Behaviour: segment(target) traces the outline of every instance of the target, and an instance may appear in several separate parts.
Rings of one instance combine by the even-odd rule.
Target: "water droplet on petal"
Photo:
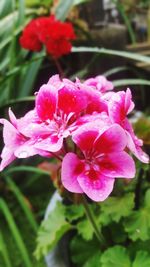
[[[19,158],[24,158],[28,157],[28,152],[26,151],[22,151],[20,152],[19,153]]]

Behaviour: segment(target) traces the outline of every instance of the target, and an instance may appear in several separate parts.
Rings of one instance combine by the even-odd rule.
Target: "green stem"
[[[118,10],[120,13],[123,19],[128,31],[132,44],[135,44],[136,42],[136,37],[130,21],[130,20],[127,15],[124,7],[122,3],[120,3],[120,1],[113,0],[113,1],[116,5],[118,9]]]
[[[100,232],[95,220],[94,215],[84,195],[82,195],[82,202],[85,209],[85,210],[87,217],[89,220],[94,230],[96,236],[100,243],[104,245],[105,244],[105,240],[101,232]]]

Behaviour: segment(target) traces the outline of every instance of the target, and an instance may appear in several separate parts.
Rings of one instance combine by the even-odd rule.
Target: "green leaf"
[[[59,0],[59,3],[56,9],[55,14],[58,20],[60,20],[64,21],[67,17],[69,13],[73,6],[81,4],[86,2],[90,0],[64,0],[66,1],[62,0]]]
[[[131,20],[130,20],[125,8],[124,3],[119,2],[121,1],[112,0],[114,1],[111,1],[115,3],[117,8],[120,13],[120,15],[121,15],[124,22],[124,24],[125,24],[129,34],[131,42],[132,42],[132,44],[136,43],[136,35],[132,26]]]
[[[71,206],[67,206],[66,209],[66,218],[71,222],[80,218],[84,216],[85,213],[83,205],[69,205]]]
[[[116,50],[107,49],[103,48],[93,47],[73,47],[72,50],[72,52],[76,52],[81,53],[85,52],[98,53],[107,55],[116,56],[122,57],[134,60],[136,60],[150,64],[150,57],[141,55],[141,54],[129,52]]]
[[[35,233],[37,232],[38,226],[36,221],[30,209],[25,201],[25,198],[17,185],[13,182],[11,178],[7,176],[6,180],[11,189],[16,197],[26,216],[32,228]]]
[[[119,221],[122,217],[126,217],[130,215],[132,210],[134,206],[134,193],[129,193],[122,197],[110,197],[104,202],[100,204],[101,206],[102,214],[106,215],[107,218],[108,214],[110,216],[112,221],[119,222]]]
[[[146,192],[144,202],[145,206],[150,208],[150,190],[149,188]]]
[[[82,266],[85,267],[100,267],[100,261],[101,253],[99,252],[96,254],[95,254],[87,260],[87,262]]]
[[[128,85],[126,86],[135,85],[145,85],[150,86],[150,81],[142,79],[123,79],[119,80],[113,81],[113,85],[116,87],[124,86]]]
[[[67,0],[63,1],[65,0],[60,0],[57,8],[56,9],[55,14],[57,19],[60,20],[64,21],[66,18],[69,12],[73,6],[74,5],[74,1],[72,0]]]
[[[150,209],[143,208],[138,211],[133,211],[131,215],[125,220],[124,224],[125,230],[128,234],[130,238],[134,241],[140,239],[144,241],[150,239]]]
[[[4,239],[2,234],[0,231],[0,251],[3,257],[6,267],[12,267],[10,259],[8,253],[6,245],[4,241]]]
[[[0,208],[3,213],[5,217],[9,227],[13,236],[17,246],[18,246],[18,250],[19,250],[25,266],[28,267],[32,267],[32,264],[30,260],[29,255],[27,251],[26,247],[23,241],[20,233],[18,228],[17,227],[9,209],[5,201],[1,198],[0,201]]]
[[[72,0],[74,1],[74,5],[79,5],[84,3],[87,2],[92,1],[90,0]]]
[[[4,17],[5,16],[12,11],[13,7],[13,2],[14,1],[10,0],[5,1],[7,0],[1,0],[0,3],[0,18]]]
[[[39,259],[43,256],[47,254],[50,250],[54,248],[57,243],[65,233],[71,229],[71,225],[66,221],[65,216],[65,208],[59,201],[56,206],[52,212],[49,215],[47,219],[43,221],[40,227],[38,232],[37,243],[37,247],[35,253],[36,258]]]
[[[121,246],[115,246],[106,250],[103,254],[101,258],[101,262],[103,264],[99,266],[103,267],[131,267],[130,259],[128,254],[126,248],[125,248]]]
[[[25,0],[18,0],[19,4],[18,12],[19,10],[18,17],[18,25],[24,24],[25,16]]]
[[[5,175],[6,175],[16,172],[22,172],[20,171],[25,172],[31,172],[36,173],[42,175],[46,175],[50,176],[49,172],[38,168],[37,167],[27,166],[22,166],[24,165],[20,166],[14,167],[8,169],[8,170],[5,171]]]
[[[144,206],[142,207],[137,211],[133,211],[129,217],[125,220],[124,225],[125,230],[128,234],[130,238],[134,241],[140,239],[144,241],[150,239],[150,190],[147,190],[146,194],[145,195]]]
[[[77,224],[77,228],[78,232],[82,237],[83,239],[88,240],[86,241],[92,240],[94,232],[93,228],[89,220],[85,219],[83,220]]]
[[[118,66],[120,67],[116,67],[109,70],[103,73],[104,76],[107,77],[108,77],[119,72],[121,72],[129,69],[129,67],[125,66]]]
[[[33,89],[33,84],[34,86],[35,79],[37,76],[37,74],[40,68],[41,64],[43,60],[43,58],[38,58],[36,54],[33,54],[32,59],[33,60],[35,59],[36,61],[31,63],[29,67],[28,65],[26,69],[24,69],[23,84],[21,88],[20,92],[18,92],[18,97],[19,95],[18,99],[20,97],[24,97],[29,95],[30,94],[32,89]],[[43,52],[42,53],[41,51],[40,56],[45,54]],[[36,59],[37,57],[37,61]]]
[[[96,239],[90,241],[86,241],[81,238],[82,237],[76,236],[72,239],[70,248],[71,250],[71,257],[73,262],[77,264],[77,266],[81,267],[81,266],[89,260],[98,252],[100,252],[100,248],[99,243]]]
[[[145,251],[138,251],[137,253],[134,261],[132,267],[150,267],[150,254],[149,254]]]

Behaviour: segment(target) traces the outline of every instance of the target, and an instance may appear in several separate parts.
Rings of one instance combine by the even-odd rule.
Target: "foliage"
[[[62,204],[58,202],[56,205],[56,206],[52,212],[48,217],[47,219],[43,221],[38,232],[37,242],[38,244],[35,253],[35,255],[37,259],[41,258],[42,255],[46,255],[57,243],[60,239],[65,233],[66,232],[71,229],[71,225],[65,220],[65,208]]]

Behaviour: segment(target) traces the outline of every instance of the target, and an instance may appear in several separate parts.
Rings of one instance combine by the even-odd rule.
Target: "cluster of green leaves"
[[[109,197],[107,200],[101,203],[90,203],[89,206],[95,216],[96,222],[100,231],[105,238],[105,244],[100,244],[96,237],[93,226],[86,216],[82,203],[77,205],[69,205],[67,206],[60,202],[57,203],[53,211],[49,214],[48,218],[43,221],[39,230],[37,240],[37,247],[35,253],[36,258],[39,259],[48,254],[55,247],[58,242],[68,231],[72,231],[74,233],[70,247],[72,262],[78,267],[94,267],[98,266],[103,267],[107,267],[111,266],[116,267],[120,267],[124,266],[131,267],[141,267],[139,266],[149,267],[150,261],[150,198],[150,189],[148,189],[149,185],[143,185],[147,183],[140,177],[128,185],[118,182],[114,192],[114,196]],[[142,179],[144,184],[140,185],[143,192],[138,208],[136,202],[136,191],[139,186],[139,179]]]

